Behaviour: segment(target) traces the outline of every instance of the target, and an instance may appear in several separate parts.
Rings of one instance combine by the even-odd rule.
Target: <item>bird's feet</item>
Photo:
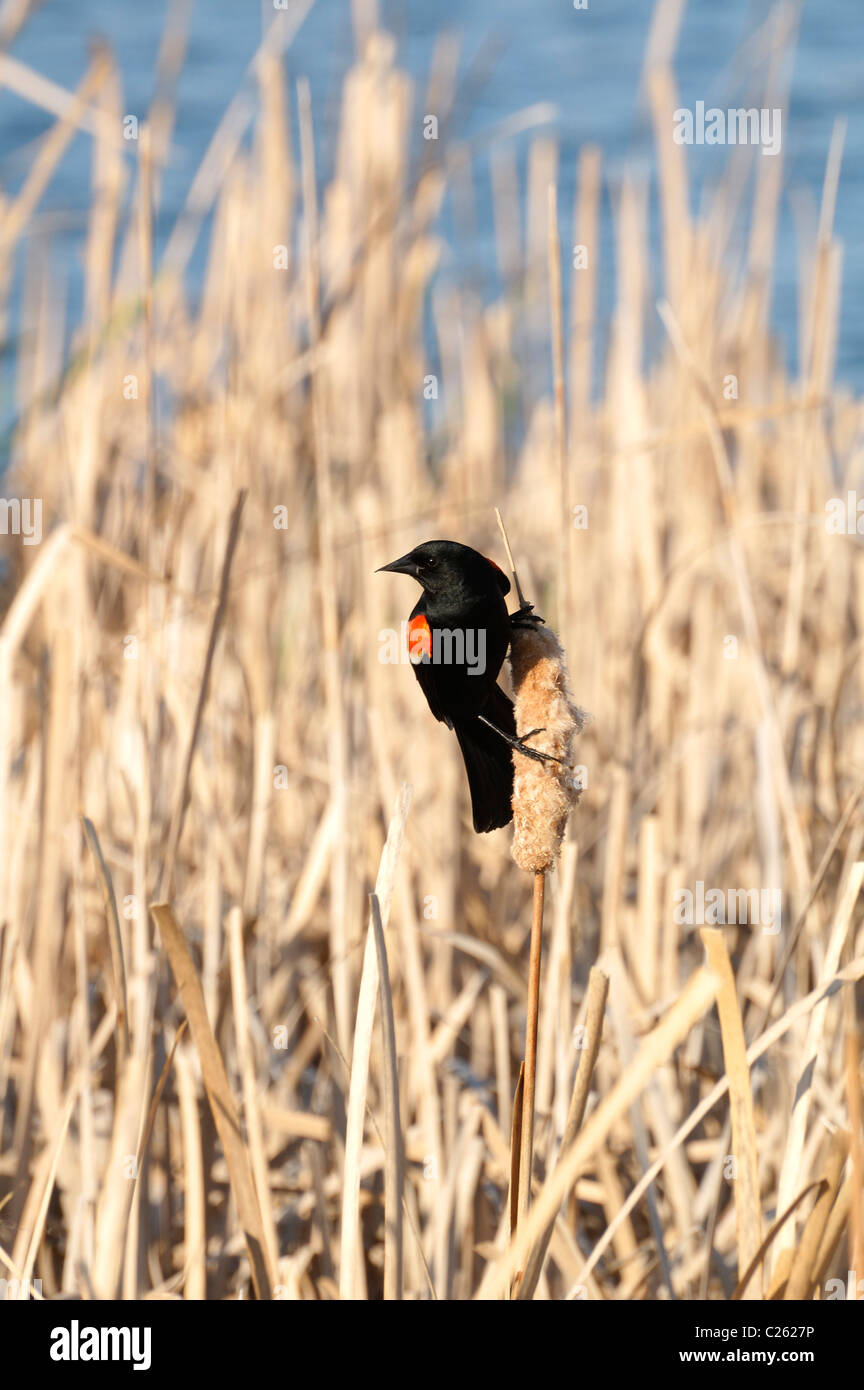
[[[533,729],[521,737],[507,734],[491,721],[483,715],[478,715],[478,719],[492,729],[514,750],[536,761],[547,762],[563,763],[563,760],[555,756],[527,746],[526,740],[545,731],[544,727]]]
[[[516,612],[510,615],[511,628],[534,630],[540,624],[545,624],[545,620],[535,612],[533,603],[524,602]]]
[[[512,746],[516,750],[537,761],[561,763],[563,760],[555,756],[530,747],[525,741],[545,731],[545,726],[529,730],[525,735],[516,738]]]

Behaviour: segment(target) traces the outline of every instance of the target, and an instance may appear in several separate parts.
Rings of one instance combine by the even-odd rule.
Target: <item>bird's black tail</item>
[[[454,727],[464,759],[471,796],[474,829],[478,832],[487,832],[508,824],[512,818],[512,802],[514,771],[511,749],[497,733],[475,717],[464,721],[454,721]],[[484,715],[506,734],[515,736],[516,730],[512,701],[496,686],[483,711]]]

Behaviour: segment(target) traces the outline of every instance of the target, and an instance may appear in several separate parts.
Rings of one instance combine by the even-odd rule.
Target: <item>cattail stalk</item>
[[[541,760],[516,751],[513,803],[514,821],[513,857],[521,868],[533,874],[533,906],[530,945],[524,1076],[518,1170],[517,1225],[525,1219],[530,1203],[533,1155],[537,1046],[545,877],[559,855],[570,810],[579,798],[580,789],[572,763],[573,740],[584,724],[584,713],[573,704],[568,688],[564,654],[556,636],[525,601],[500,513],[496,511],[519,599],[521,619],[513,625],[510,657],[515,693],[515,717],[518,736],[526,740],[526,746],[546,756]],[[514,1126],[514,1173],[516,1133]]]
[[[520,1148],[517,1223],[527,1214],[530,1199],[531,1179],[533,1168],[533,1149],[537,1046],[543,917],[545,890],[545,870],[540,870],[534,873],[532,925],[531,932],[526,1031],[524,1088]]]

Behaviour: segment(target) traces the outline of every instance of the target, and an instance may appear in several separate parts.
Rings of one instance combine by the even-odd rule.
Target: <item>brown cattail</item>
[[[559,855],[570,810],[579,800],[581,788],[574,765],[573,742],[587,720],[585,712],[575,705],[570,694],[563,649],[555,633],[530,618],[525,624],[513,627],[510,659],[514,684],[517,733],[521,739],[531,734],[528,745],[561,761],[537,761],[516,752],[513,803],[514,821],[513,858],[527,872],[541,872],[551,867]]]

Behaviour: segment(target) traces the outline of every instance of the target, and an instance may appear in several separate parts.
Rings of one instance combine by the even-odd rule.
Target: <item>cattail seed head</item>
[[[537,729],[543,729],[530,738],[529,745],[562,761],[542,763],[514,751],[515,778],[513,800],[514,826],[512,854],[517,864],[526,871],[537,872],[550,868],[558,858],[570,810],[577,803],[581,790],[574,767],[573,742],[587,720],[585,712],[575,705],[570,694],[564,652],[555,633],[540,625],[513,627],[510,656],[514,687],[517,734],[522,737]]]

